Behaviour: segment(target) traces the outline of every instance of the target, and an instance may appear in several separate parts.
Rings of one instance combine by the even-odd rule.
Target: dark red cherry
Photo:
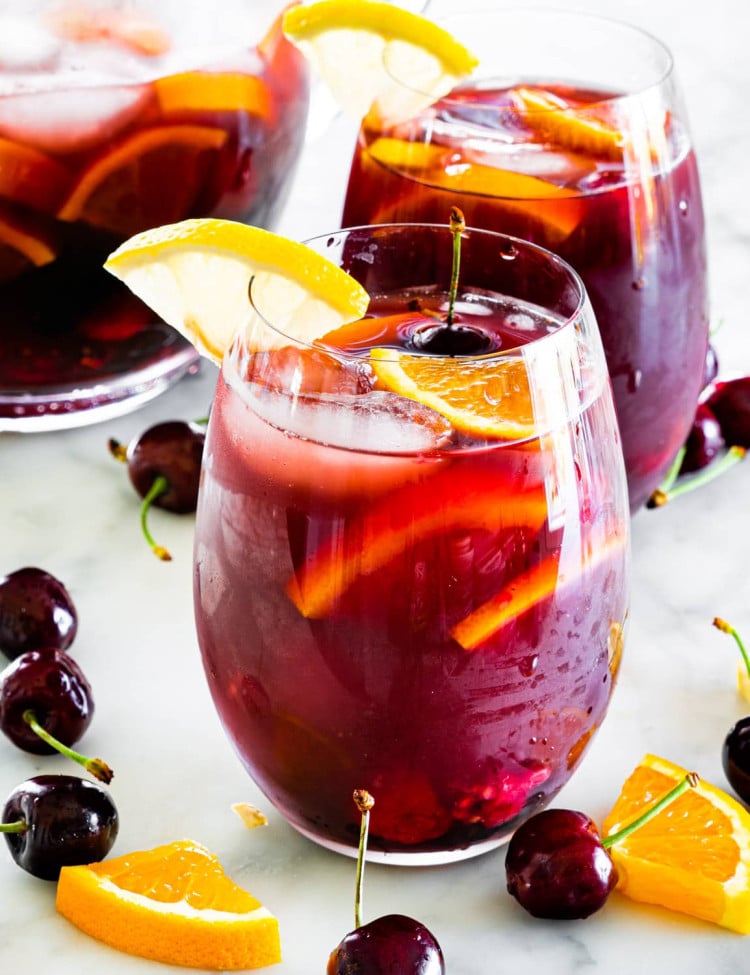
[[[588,917],[603,906],[617,882],[617,872],[609,853],[603,847],[597,827],[589,817],[580,812],[562,809],[549,809],[533,816],[517,829],[508,845],[505,864],[508,890],[532,916],[551,919],[576,919]]]
[[[64,650],[71,645],[76,635],[78,622],[77,613],[71,597],[63,584],[50,573],[35,567],[25,567],[11,573],[0,580],[0,649],[10,660],[27,651],[45,647],[52,647]]]
[[[681,474],[694,472],[706,467],[724,450],[726,445],[720,425],[712,411],[706,404],[700,404],[697,408],[691,429],[685,444],[685,453],[680,470]]]
[[[178,513],[188,513],[196,509],[201,463],[206,432],[197,425],[181,421],[167,421],[150,427],[128,445],[126,454],[129,476],[136,491],[143,499],[151,491],[157,478],[163,478],[166,483],[163,490],[153,499],[153,505]]]
[[[42,879],[56,880],[63,866],[86,864],[102,860],[112,848],[118,832],[118,813],[109,793],[96,783],[67,775],[41,775],[30,779],[18,786],[9,796],[4,807],[1,826],[12,857],[21,868]]]
[[[738,721],[729,732],[724,741],[722,751],[722,763],[725,774],[730,784],[739,797],[746,803],[750,803],[750,716],[746,716]]]
[[[726,445],[750,448],[750,375],[739,378],[717,382],[706,402],[719,423]]]
[[[345,936],[330,956],[327,967],[327,975],[384,975],[391,972],[400,975],[443,975],[445,969],[442,951],[434,936],[422,923],[402,915],[393,914],[380,917],[354,930]]]
[[[31,651],[16,658],[0,674],[0,728],[17,747],[34,754],[52,754],[57,750],[45,741],[32,729],[26,715],[30,712],[46,732],[65,745],[72,745],[81,737],[91,722],[94,709],[91,687],[79,665],[65,652],[53,649]]]
[[[412,335],[410,344],[420,352],[437,356],[466,356],[481,355],[493,351],[496,345],[491,336],[477,328],[459,324],[438,323],[421,328]]]

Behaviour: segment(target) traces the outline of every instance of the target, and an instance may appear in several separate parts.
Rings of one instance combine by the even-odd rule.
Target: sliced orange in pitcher
[[[172,115],[187,111],[224,112],[244,111],[270,121],[274,115],[274,104],[268,87],[261,78],[239,72],[190,71],[157,79],[153,85],[163,115]]]
[[[635,900],[661,906],[715,923],[743,934],[750,933],[750,812],[725,792],[701,780],[696,787],[688,790],[672,802],[666,809],[609,850],[619,873],[618,890]],[[686,770],[662,758],[648,754],[625,782],[613,808],[603,823],[602,834],[607,836],[636,819],[641,812],[664,795],[686,775]]]
[[[38,211],[52,213],[56,211],[69,188],[72,181],[70,172],[52,157],[41,151],[0,136],[0,196],[11,201],[27,205]]]
[[[56,909],[83,932],[120,951],[172,965],[215,970],[238,970],[263,967],[281,961],[278,921],[256,898],[227,877],[218,859],[200,844],[182,841],[84,866],[63,867],[57,886]]]
[[[451,464],[430,476],[427,480],[408,484],[373,504],[366,512],[314,552],[287,584],[287,592],[304,617],[324,618],[354,582],[379,570],[416,543],[439,533],[476,528],[498,531],[505,527],[520,526],[536,532],[544,522],[547,513],[546,498],[541,485],[516,492],[509,486],[506,492],[484,472],[479,471],[473,479],[456,473]]]
[[[30,226],[25,226],[23,222],[9,213],[2,211],[0,215],[0,282],[9,280],[29,266],[41,267],[55,259],[57,252],[51,240],[40,234],[35,233]]]
[[[523,440],[533,437],[536,432],[531,390],[525,361],[521,357],[493,360],[483,358],[451,359],[449,369],[444,358],[408,354],[385,348],[374,348],[369,356],[379,386],[421,403],[446,417],[456,429],[470,434],[508,440]]]
[[[523,121],[545,139],[565,148],[602,156],[616,160],[622,160],[625,141],[621,132],[602,118],[597,117],[596,108],[578,105],[572,105],[550,92],[519,86],[514,90],[526,111]]]
[[[212,164],[214,155],[225,143],[228,135],[224,130],[210,126],[186,125],[167,125],[137,132],[118,144],[106,155],[98,159],[85,171],[59,211],[60,218],[68,221],[81,220],[121,235],[131,235],[152,226],[173,222],[189,214],[198,194],[205,185],[207,174],[206,167]]]
[[[475,650],[506,625],[551,596],[557,588],[574,582],[582,572],[594,568],[607,559],[614,556],[626,543],[624,535],[612,535],[606,542],[586,553],[570,575],[561,569],[558,555],[550,556],[514,578],[495,595],[454,626],[450,634],[465,650]]]

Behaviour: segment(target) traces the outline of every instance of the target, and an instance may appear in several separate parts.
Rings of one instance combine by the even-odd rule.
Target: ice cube
[[[98,143],[104,144],[141,111],[150,96],[150,89],[144,86],[123,86],[86,87],[50,90],[10,96],[0,99],[0,135],[52,154],[85,151]]]
[[[392,393],[376,391],[363,395],[328,395],[291,397],[285,394],[270,394],[265,389],[260,397],[250,394],[253,409],[265,420],[274,426],[308,440],[339,448],[381,454],[418,454],[433,451],[446,444],[452,429],[449,422],[436,412],[418,403]]]
[[[21,72],[33,70],[48,69],[53,66],[60,53],[61,42],[40,25],[27,18],[4,14],[0,14],[0,70]]]

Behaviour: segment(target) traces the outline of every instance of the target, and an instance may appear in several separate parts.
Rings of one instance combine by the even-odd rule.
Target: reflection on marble
[[[155,511],[151,527],[175,558],[168,565],[153,558],[140,538],[137,505],[125,473],[107,453],[107,437],[126,439],[159,419],[205,415],[215,380],[211,366],[132,416],[63,434],[0,435],[0,574],[31,563],[55,573],[70,587],[80,612],[80,628],[74,651],[94,687],[98,712],[83,742],[87,750],[105,757],[117,772],[112,787],[122,822],[116,853],[190,837],[214,849],[235,879],[255,892],[280,918],[285,961],[272,971],[292,975],[324,971],[327,954],[352,924],[353,863],[310,844],[282,822],[250,782],[224,738],[204,684],[192,622],[191,581],[192,520]],[[714,614],[726,617],[750,634],[750,585],[745,541],[750,537],[750,465],[743,465],[712,486],[656,512],[642,512],[634,519],[632,612],[624,663],[609,717],[577,774],[557,800],[601,819],[628,773],[647,750],[662,754],[722,785],[720,747],[728,727],[747,710],[734,692],[735,644],[710,626]],[[444,948],[449,975],[534,971],[631,975],[634,969],[722,975],[747,971],[748,944],[742,937],[613,896],[604,911],[584,923],[541,923],[525,915],[504,891],[503,851],[447,867],[418,870],[368,866],[364,917],[399,911],[419,918],[435,932]],[[744,103],[750,84],[750,63],[745,56],[744,10],[736,0],[717,0],[699,15],[676,0],[589,0],[575,5],[633,21],[661,36],[674,49],[701,163],[708,223],[715,321],[723,324],[715,339],[724,371],[750,371],[750,340],[744,307],[750,214],[744,183],[750,124]],[[165,969],[106,949],[76,931],[54,913],[54,886],[24,875],[0,849],[0,972],[41,971],[62,975],[132,975]],[[324,138],[312,138],[281,230],[299,238],[332,228],[337,222],[354,128],[338,117]],[[0,795],[41,770],[66,770],[63,759],[26,756],[8,744],[0,749]],[[256,803],[269,813],[270,826],[248,833],[229,807],[240,799]]]

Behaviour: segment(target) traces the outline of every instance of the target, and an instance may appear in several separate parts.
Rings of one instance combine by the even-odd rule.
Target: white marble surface
[[[66,581],[79,608],[80,629],[73,651],[93,684],[98,711],[82,745],[108,760],[117,772],[111,788],[122,819],[116,854],[190,836],[214,849],[235,879],[255,892],[280,918],[284,956],[278,975],[323,972],[329,951],[352,925],[353,863],[301,839],[275,814],[248,779],[224,738],[205,687],[192,621],[191,588],[192,519],[155,512],[151,527],[175,557],[171,564],[157,562],[140,539],[137,502],[123,470],[107,455],[107,437],[126,439],[159,419],[203,416],[210,401],[216,372],[208,367],[141,411],[109,423],[63,433],[0,436],[0,574],[25,565],[40,565]],[[735,644],[710,627],[714,615],[723,615],[750,635],[750,585],[746,541],[750,536],[750,464],[744,464],[711,487],[655,512],[641,512],[634,522],[632,618],[621,677],[609,715],[579,771],[557,801],[601,817],[616,796],[620,783],[647,750],[662,754],[722,785],[720,749],[726,731],[747,710],[735,693]],[[528,918],[504,891],[503,853],[497,852],[455,866],[419,870],[368,866],[364,917],[399,911],[419,918],[433,930],[443,946],[449,975],[529,971],[619,973],[677,971],[687,975],[747,972],[748,940],[723,930],[612,896],[604,910],[586,922],[544,923]],[[683,82],[702,168],[709,231],[714,319],[724,324],[715,339],[724,371],[750,371],[750,341],[745,310],[750,212],[745,182],[750,135],[746,104],[750,75],[744,41],[745,9],[738,0],[718,0],[701,9],[672,0],[592,0],[577,5],[630,20],[661,36],[673,48]],[[71,927],[54,912],[54,887],[19,871],[0,847],[0,972],[32,971],[68,975],[137,975],[169,969],[108,950]],[[300,238],[335,226],[354,128],[339,118],[327,139],[310,142],[282,230]],[[34,773],[68,768],[64,760],[35,758],[0,742],[0,796]],[[248,833],[229,807],[238,800],[257,802],[270,814],[270,827]]]

